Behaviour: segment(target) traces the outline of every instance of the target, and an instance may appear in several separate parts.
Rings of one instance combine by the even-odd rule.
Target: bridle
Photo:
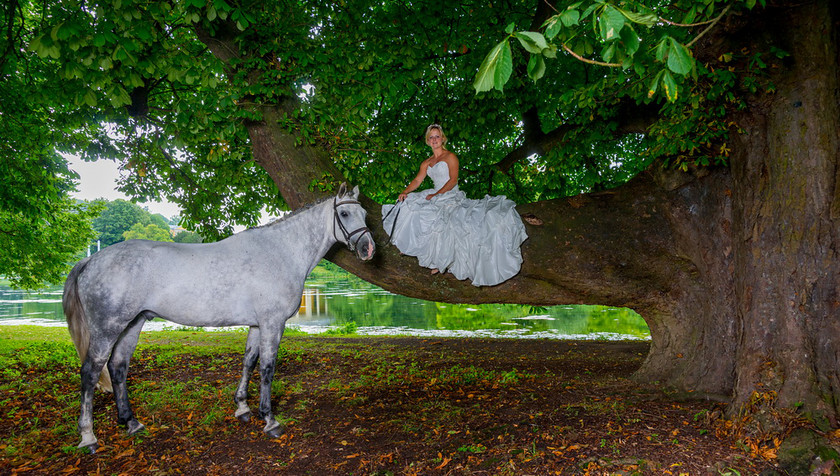
[[[364,235],[365,233],[369,234],[372,242],[372,234],[369,228],[366,226],[361,227],[351,232],[349,232],[340,219],[338,212],[338,206],[354,204],[362,205],[358,200],[346,200],[338,201],[336,196],[334,200],[333,210],[334,212],[333,233],[335,238],[339,242],[336,232],[336,222],[341,231],[345,241],[350,251],[355,251],[359,241]],[[355,234],[359,234],[357,238],[351,241],[351,239]]]

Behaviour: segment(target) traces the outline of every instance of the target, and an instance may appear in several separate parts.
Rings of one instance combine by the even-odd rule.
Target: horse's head
[[[334,220],[334,233],[336,240],[347,245],[351,251],[355,251],[358,257],[363,260],[368,260],[372,258],[375,250],[375,244],[371,232],[365,222],[366,212],[358,200],[359,192],[357,186],[348,192],[346,184],[342,184],[333,202]],[[340,230],[341,234],[335,231]]]

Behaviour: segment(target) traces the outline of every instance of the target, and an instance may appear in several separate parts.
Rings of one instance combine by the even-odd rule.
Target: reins
[[[355,251],[359,241],[364,235],[366,233],[371,234],[370,238],[372,242],[372,235],[370,229],[365,226],[359,228],[349,233],[341,220],[338,214],[337,208],[342,205],[356,204],[361,205],[360,201],[354,200],[347,200],[337,201],[337,198],[334,198],[334,210],[333,233],[337,241],[338,241],[335,228],[337,222],[339,228],[342,232],[346,243],[350,251]],[[360,234],[355,240],[351,242],[351,238],[358,233]]]
[[[391,230],[388,234],[389,238],[388,242],[389,244],[393,243],[392,241],[393,237],[393,233],[395,229],[399,215],[402,203],[398,199],[395,204],[383,218],[383,224],[395,209],[397,212],[394,218]]]

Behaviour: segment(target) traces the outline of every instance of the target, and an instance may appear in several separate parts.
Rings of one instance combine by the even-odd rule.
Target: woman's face
[[[443,143],[443,138],[440,129],[432,128],[429,132],[427,139],[427,144],[434,149],[440,148]]]

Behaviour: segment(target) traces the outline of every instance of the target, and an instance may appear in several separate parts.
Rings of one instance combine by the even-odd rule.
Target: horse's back
[[[113,319],[130,320],[142,312],[186,325],[215,326],[239,324],[257,325],[258,316],[263,316],[300,293],[293,284],[281,282],[288,277],[277,271],[268,258],[257,252],[259,245],[253,245],[250,250],[234,239],[206,244],[185,244],[139,240],[129,240],[108,247],[91,256],[79,281],[79,286],[89,307],[96,307]],[[277,288],[288,290],[290,296],[281,296]]]

